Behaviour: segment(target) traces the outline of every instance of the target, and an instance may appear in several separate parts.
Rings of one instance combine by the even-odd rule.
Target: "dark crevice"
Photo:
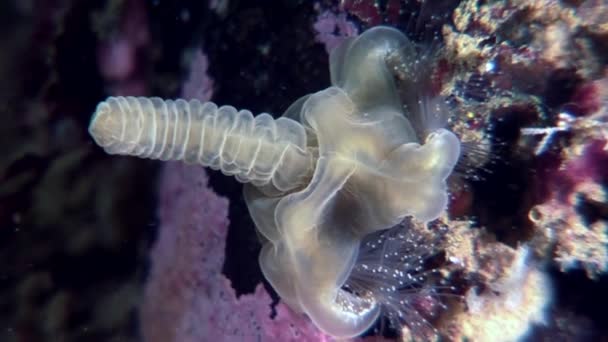
[[[499,241],[515,246],[520,242],[530,238],[533,228],[527,217],[529,210],[537,203],[539,199],[536,193],[529,191],[533,186],[534,165],[532,161],[521,157],[517,149],[521,128],[526,127],[537,115],[533,107],[515,105],[495,112],[491,124],[492,150],[496,157],[496,162],[488,165],[480,172],[479,180],[471,181],[474,194],[473,213],[477,220],[479,225],[485,227],[496,235]]]

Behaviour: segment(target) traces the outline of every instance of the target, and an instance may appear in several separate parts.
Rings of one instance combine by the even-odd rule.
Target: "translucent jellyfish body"
[[[417,57],[412,43],[398,30],[377,26],[342,44],[330,56],[332,87],[297,100],[277,121],[266,113],[255,117],[248,111],[207,103],[139,98],[110,98],[98,106],[88,129],[96,142],[109,152],[163,160],[176,159],[212,167],[245,183],[245,197],[250,213],[263,240],[260,262],[263,273],[283,300],[296,310],[306,313],[321,330],[336,337],[349,337],[359,335],[371,326],[379,316],[381,303],[371,296],[361,296],[345,290],[344,286],[357,260],[361,242],[369,234],[394,226],[409,216],[424,223],[437,218],[447,205],[446,179],[452,171],[460,155],[460,143],[457,137],[446,129],[435,127],[421,140],[414,127],[420,118],[408,117],[397,93],[392,73],[387,66],[387,56],[398,54],[398,60],[415,63]]]
[[[406,52],[411,44],[403,34],[394,29],[379,27],[367,31],[357,38],[346,42],[331,54],[331,74],[333,86],[299,100],[284,114],[299,121],[306,129],[309,149],[315,149],[318,157],[311,181],[301,190],[278,196],[267,196],[249,184],[244,191],[248,206],[260,233],[266,238],[260,257],[260,263],[264,274],[281,297],[293,307],[304,312],[324,331],[336,337],[358,336],[374,323],[380,312],[379,304],[372,298],[362,298],[342,289],[356,261],[361,240],[368,234],[396,225],[408,215],[425,222],[437,218],[447,205],[446,180],[456,163],[460,153],[460,142],[454,134],[444,129],[438,129],[427,136],[426,141],[420,142],[400,102],[386,59],[389,54]]]

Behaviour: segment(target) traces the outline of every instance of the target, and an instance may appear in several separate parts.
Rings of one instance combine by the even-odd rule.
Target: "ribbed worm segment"
[[[89,126],[89,131],[96,142],[110,154],[132,155],[144,158],[167,160],[182,160],[189,163],[195,163],[221,170],[224,174],[233,175],[241,182],[250,182],[258,187],[271,184],[280,191],[285,191],[304,184],[305,179],[314,167],[312,155],[306,148],[306,136],[304,128],[297,122],[287,118],[274,119],[266,113],[254,117],[250,111],[245,110],[237,111],[234,107],[226,106],[218,107],[212,102],[201,103],[197,100],[163,100],[159,98],[127,97],[111,97],[99,104]]]

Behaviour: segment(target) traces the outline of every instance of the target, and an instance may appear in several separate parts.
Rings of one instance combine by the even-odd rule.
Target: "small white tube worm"
[[[284,192],[306,184],[314,168],[314,157],[306,148],[306,132],[299,122],[286,118],[273,119],[269,114],[264,113],[255,117],[247,110],[237,111],[234,107],[226,106],[219,107],[211,102],[202,103],[197,100],[163,100],[159,98],[129,97],[110,97],[98,105],[90,124],[89,131],[97,144],[110,154],[131,155],[143,158],[166,160],[180,160],[189,163],[194,163],[220,170],[225,174],[234,176],[243,183],[249,182],[258,187],[273,187],[267,191]]]

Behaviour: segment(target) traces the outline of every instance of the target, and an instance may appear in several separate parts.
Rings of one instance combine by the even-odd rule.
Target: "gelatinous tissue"
[[[361,296],[342,289],[357,259],[361,240],[368,234],[392,227],[409,216],[424,223],[437,218],[447,205],[446,179],[452,171],[460,154],[460,140],[445,128],[436,128],[421,140],[414,126],[414,119],[402,104],[386,59],[399,53],[401,61],[417,57],[411,53],[413,44],[398,30],[377,26],[356,38],[349,38],[330,54],[331,87],[295,101],[278,120],[265,113],[254,117],[251,112],[228,106],[219,107],[210,102],[161,100],[157,98],[112,97],[98,105],[89,129],[95,141],[109,153],[165,160],[172,159],[201,164],[234,176],[245,185],[244,195],[251,215],[264,241],[259,261],[264,275],[283,300],[295,310],[306,313],[321,330],[336,337],[351,337],[361,334],[371,326],[379,316],[381,304],[371,297]]]

